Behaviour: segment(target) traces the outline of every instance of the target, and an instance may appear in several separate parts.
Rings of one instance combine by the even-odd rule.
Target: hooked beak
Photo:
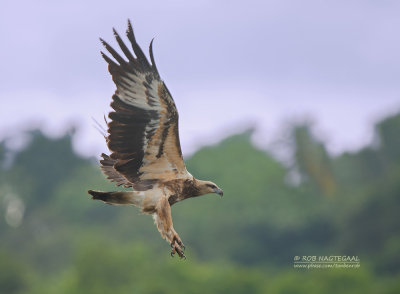
[[[219,189],[220,188],[216,188],[215,187],[214,192],[222,197],[223,195],[223,190]]]

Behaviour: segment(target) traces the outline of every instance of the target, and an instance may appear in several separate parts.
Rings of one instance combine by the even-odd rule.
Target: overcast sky
[[[154,47],[155,58],[160,73],[174,97],[180,113],[180,134],[184,154],[189,155],[200,146],[210,144],[250,126],[258,127],[254,137],[257,144],[266,147],[281,137],[286,126],[292,122],[312,118],[317,135],[328,143],[329,150],[335,153],[359,148],[372,140],[373,124],[387,115],[400,110],[400,1],[345,0],[322,1],[104,1],[3,1],[0,13],[1,58],[0,77],[0,139],[11,135],[17,131],[40,126],[50,135],[59,135],[70,125],[79,126],[74,142],[77,150],[82,154],[93,155],[106,150],[104,140],[92,126],[91,116],[101,121],[103,114],[109,112],[109,103],[115,87],[99,52],[102,48],[98,36],[115,46],[111,27],[123,34],[130,17],[139,43],[146,52],[150,41],[155,36]]]

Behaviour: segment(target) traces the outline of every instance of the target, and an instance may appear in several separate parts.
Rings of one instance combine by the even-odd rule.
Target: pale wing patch
[[[158,85],[159,81],[151,79],[150,83],[146,82],[148,79],[146,75],[141,73],[134,74],[130,73],[126,73],[129,78],[123,77],[120,78],[125,82],[123,83],[118,83],[117,86],[118,95],[121,100],[130,105],[140,108],[144,110],[155,110],[160,111],[162,110],[159,99],[157,99],[158,95],[156,90]]]
[[[151,146],[149,154],[145,156],[144,160],[144,164],[140,171],[145,173],[141,177],[141,179],[152,179],[156,174],[158,179],[165,180],[169,180],[172,178],[191,178],[190,174],[187,171],[185,165],[183,161],[179,155],[174,137],[174,128],[171,126],[168,134],[165,140],[164,145],[164,151],[159,159],[155,157],[158,151],[158,146]]]
[[[170,122],[171,118],[166,111],[168,107],[166,103],[163,99],[160,99],[160,104],[162,109],[159,121],[158,129],[156,129],[151,141],[147,143],[147,147],[143,161],[143,165],[139,171],[144,173],[140,178],[144,180],[147,179],[152,179],[156,174],[158,179],[166,181],[175,178],[184,178],[188,177],[187,171],[181,155],[178,137],[177,131],[177,121]],[[164,149],[160,154],[160,148]],[[165,137],[163,137],[165,131],[166,133]]]

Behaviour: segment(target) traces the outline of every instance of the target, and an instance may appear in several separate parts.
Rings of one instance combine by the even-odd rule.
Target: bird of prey
[[[106,50],[110,53],[114,60],[102,52],[102,56],[108,64],[108,68],[116,87],[111,104],[112,110],[108,116],[106,140],[111,155],[102,154],[101,168],[106,177],[120,186],[132,188],[132,191],[124,191],[106,192],[90,190],[87,192],[92,195],[92,199],[100,200],[108,204],[117,205],[133,205],[139,207],[144,214],[151,214],[162,237],[166,239],[172,247],[171,256],[177,253],[180,258],[186,258],[184,254],[184,244],[174,228],[171,215],[171,206],[179,201],[211,193],[215,193],[222,196],[224,192],[213,182],[196,179],[187,170],[182,155],[178,131],[178,112],[172,96],[159,74],[154,59],[151,40],[149,48],[150,63],[136,41],[131,23],[128,19],[128,28],[126,33],[134,53],[127,47],[114,28],[113,32],[117,42],[125,56],[124,58],[106,42],[100,39]]]

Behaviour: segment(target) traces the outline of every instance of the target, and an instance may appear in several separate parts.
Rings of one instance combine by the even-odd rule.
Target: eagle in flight
[[[129,19],[126,34],[131,44],[134,56],[114,28],[113,32],[117,42],[126,58],[124,58],[106,42],[100,39],[106,49],[114,59],[101,52],[102,56],[108,64],[108,68],[117,89],[112,97],[111,106],[113,110],[108,115],[110,120],[107,124],[107,132],[105,136],[110,155],[102,154],[101,168],[106,177],[118,186],[130,187],[134,191],[124,191],[106,192],[90,190],[87,192],[92,195],[92,199],[100,200],[108,204],[117,205],[133,205],[139,207],[143,213],[152,215],[155,223],[162,237],[170,243],[172,249],[171,256],[177,253],[180,258],[185,258],[183,242],[173,227],[171,212],[171,206],[179,201],[211,193],[215,193],[222,196],[223,192],[215,183],[194,178],[187,170],[182,155],[178,130],[178,112],[172,96],[159,74],[155,64],[152,49],[152,40],[149,47],[150,63],[136,41]]]

